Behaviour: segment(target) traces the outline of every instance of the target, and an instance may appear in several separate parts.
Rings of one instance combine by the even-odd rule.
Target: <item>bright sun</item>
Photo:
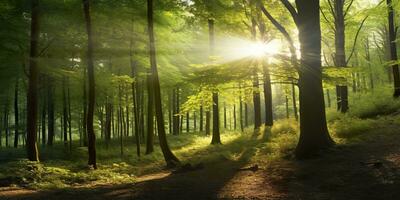
[[[248,46],[243,47],[243,53],[248,56],[261,57],[274,55],[279,53],[281,49],[281,43],[277,40],[272,40],[271,42],[267,43],[258,42],[249,44]]]
[[[260,42],[256,42],[239,38],[229,37],[219,38],[217,47],[219,47],[218,51],[218,55],[223,58],[224,62],[228,62],[245,58],[252,58],[273,57],[274,55],[282,53],[283,49],[283,45],[280,40],[272,40],[267,43]]]

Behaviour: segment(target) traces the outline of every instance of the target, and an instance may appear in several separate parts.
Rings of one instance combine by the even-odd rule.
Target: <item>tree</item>
[[[285,0],[280,0],[291,15],[299,32],[300,52],[301,53],[300,66],[298,69],[299,79],[300,122],[300,136],[298,144],[296,148],[296,157],[301,159],[313,156],[323,149],[330,147],[334,143],[330,136],[327,128],[325,107],[322,83],[321,40],[320,13],[320,7],[319,0],[295,0],[297,11],[289,1]],[[283,34],[290,44],[292,40],[284,27],[273,18],[259,1],[259,5],[262,11],[278,30]]]
[[[398,58],[397,54],[396,39],[396,31],[394,23],[394,11],[392,3],[392,0],[387,0],[388,12],[389,33],[390,47],[390,58],[392,62],[396,62],[396,63],[392,65],[393,75],[394,89],[394,93],[393,95],[395,98],[400,97],[400,77],[399,66],[397,63]]]
[[[147,0],[147,16],[149,41],[150,55],[150,60],[151,70],[153,78],[153,86],[155,105],[156,117],[158,133],[159,141],[160,145],[163,155],[168,167],[172,167],[176,166],[180,162],[176,156],[172,152],[169,147],[166,136],[163,113],[162,108],[161,95],[160,84],[158,74],[156,55],[155,40],[154,32],[153,9],[153,0]]]
[[[86,28],[87,34],[87,64],[88,84],[89,82],[88,89],[88,107],[86,121],[87,121],[88,147],[89,158],[87,164],[97,170],[96,156],[95,139],[95,134],[93,125],[94,121],[94,117],[95,95],[95,80],[94,73],[93,50],[93,43],[92,28],[90,12],[90,0],[83,0],[83,9],[85,17]]]
[[[40,11],[39,4],[39,0],[31,0],[31,26],[30,49],[30,56],[29,77],[29,81],[27,103],[27,149],[28,159],[31,161],[39,161],[39,154],[37,146],[37,122],[38,108],[37,110],[38,99],[37,88],[38,82],[39,68],[38,70],[37,60],[39,56],[38,44],[39,40],[39,33],[40,29],[39,24],[39,15]]]

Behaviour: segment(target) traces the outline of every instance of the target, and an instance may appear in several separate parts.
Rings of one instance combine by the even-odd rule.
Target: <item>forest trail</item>
[[[258,170],[254,171],[237,169],[254,165],[245,160],[232,161],[228,160],[205,164],[205,169],[183,173],[176,173],[164,172],[138,177],[138,181],[134,184],[110,185],[103,185],[52,191],[33,191],[24,189],[0,188],[0,199],[55,199],[59,200],[68,199],[80,200],[109,199],[250,199],[353,199],[400,199],[400,142],[400,126],[395,124],[391,126],[379,127],[366,133],[366,137],[355,143],[338,146],[319,158],[300,162],[292,159],[284,159],[268,163],[266,166],[260,165]]]

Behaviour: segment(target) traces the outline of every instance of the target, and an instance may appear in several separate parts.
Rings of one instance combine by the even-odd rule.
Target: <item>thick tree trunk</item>
[[[206,113],[205,127],[205,131],[206,135],[210,135],[211,129],[211,123],[210,125],[211,121],[211,112],[207,110]]]
[[[316,154],[321,150],[331,146],[333,142],[329,135],[327,127],[324,100],[322,82],[321,56],[321,38],[319,0],[296,0],[296,3],[298,11],[298,23],[301,59],[299,75],[300,103],[300,135],[299,142],[296,148],[296,158],[305,158],[310,157]]]
[[[154,33],[153,26],[153,0],[147,0],[147,6],[148,10],[147,14],[148,20],[148,27],[150,54],[150,61],[152,72],[154,84],[153,85],[155,101],[156,118],[157,122],[158,130],[158,134],[160,146],[164,156],[167,166],[174,167],[180,162],[177,157],[173,154],[168,145],[165,130],[164,122],[164,118],[162,108],[161,96],[160,85],[158,74],[157,64],[156,59],[156,53]]]
[[[88,92],[88,100],[87,125],[88,145],[88,152],[89,154],[88,165],[95,169],[97,168],[96,157],[95,139],[96,139],[93,125],[94,121],[94,117],[95,95],[95,80],[94,73],[93,50],[93,45],[92,30],[90,12],[90,0],[83,0],[83,3],[85,18],[87,34],[88,47],[87,52],[87,60],[88,64],[87,68],[88,76],[89,87]]]
[[[263,65],[264,81],[263,88],[264,86],[264,91],[265,117],[265,123],[264,121],[265,126],[273,126],[273,114],[272,95],[272,90],[270,72],[268,66],[264,61]]]
[[[396,41],[396,30],[394,20],[394,11],[392,3],[392,0],[387,0],[388,10],[389,33],[390,47],[390,57],[391,61],[396,62],[398,59]],[[394,92],[394,97],[396,97],[396,98],[400,96],[400,78],[399,65],[397,64],[393,64],[392,67],[393,72]]]
[[[218,93],[213,93],[213,131],[211,144],[221,144],[220,134],[219,119],[219,110],[218,106],[219,102],[218,97]]]
[[[27,156],[30,161],[39,161],[39,154],[37,146],[37,110],[38,96],[37,92],[38,78],[39,70],[37,64],[37,60],[39,56],[38,48],[39,44],[39,0],[31,0],[31,25],[30,48],[30,58],[29,77],[29,81],[27,103],[27,150]]]

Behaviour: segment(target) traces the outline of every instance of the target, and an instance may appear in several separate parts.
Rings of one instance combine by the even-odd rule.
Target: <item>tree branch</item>
[[[332,25],[332,23],[327,17],[321,8],[320,7],[320,11],[323,17],[327,23],[330,28],[334,31],[336,31],[336,30]]]
[[[367,15],[363,20],[361,24],[360,25],[360,26],[357,31],[354,41],[351,53],[346,62],[346,67],[349,62],[354,53],[356,46],[357,41],[361,30],[364,25],[365,22],[369,16]]]
[[[298,14],[296,10],[291,3],[287,0],[280,0],[281,2],[286,8],[290,13],[296,25],[297,27],[298,25]]]
[[[350,0],[350,2],[346,9],[345,8],[344,17],[345,18],[349,11],[354,1],[355,0]]]

